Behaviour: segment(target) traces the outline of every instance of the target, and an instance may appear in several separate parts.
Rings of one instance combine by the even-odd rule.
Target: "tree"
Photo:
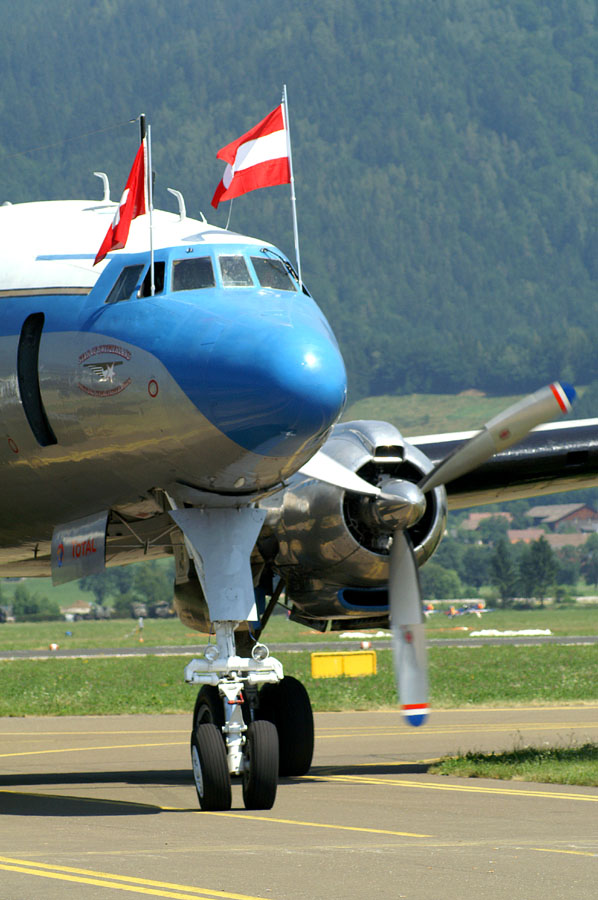
[[[527,596],[533,596],[538,598],[542,607],[550,587],[554,585],[557,572],[557,561],[555,555],[546,538],[543,537],[527,546],[520,561],[520,574]]]
[[[591,584],[598,587],[598,534],[592,533],[582,548],[581,559],[581,569],[586,579]]]
[[[45,617],[52,618],[60,615],[60,609],[57,601],[38,594],[31,594],[27,587],[20,583],[16,588],[12,604],[15,617],[20,618],[28,616],[34,616],[38,619],[42,619]]]
[[[92,592],[98,604],[102,607],[110,597],[116,597],[129,591],[133,585],[134,574],[130,565],[108,569],[101,573],[85,576],[78,581],[81,590]]]
[[[422,594],[425,599],[450,599],[462,597],[462,586],[457,572],[453,569],[446,569],[438,563],[434,561],[429,561],[420,571],[420,577],[422,589]]]
[[[518,579],[518,571],[514,560],[512,547],[505,538],[498,541],[490,561],[490,571],[491,583],[498,588],[502,606],[505,607],[511,604],[517,591]]]
[[[509,522],[505,516],[493,516],[482,520],[476,530],[476,535],[483,543],[496,546],[500,541],[506,539],[507,531],[509,527]]]
[[[576,585],[580,577],[580,565],[579,554],[576,548],[572,546],[564,546],[556,555],[557,567],[557,572],[556,579],[559,584],[566,585]]]
[[[467,547],[463,555],[461,568],[458,573],[464,582],[478,588],[490,582],[491,572],[491,561],[493,552],[492,548],[485,546],[474,545]]]
[[[169,568],[167,572],[163,567],[159,567],[155,562],[141,564],[135,568],[133,591],[141,601],[150,605],[162,602],[171,602],[173,598],[173,578]]]

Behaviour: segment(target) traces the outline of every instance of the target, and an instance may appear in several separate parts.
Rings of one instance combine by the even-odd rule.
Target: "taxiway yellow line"
[[[217,900],[266,900],[255,896],[171,883],[96,871],[65,866],[58,866],[27,860],[16,859],[0,856],[0,869],[48,878],[97,886],[155,896],[174,898],[174,900],[188,900],[199,897],[206,898],[217,898]]]
[[[99,751],[121,749],[133,749],[153,747],[178,746],[186,745],[188,741],[174,741],[170,742],[163,742],[141,743],[121,745],[109,745],[101,746],[91,745],[84,747],[73,747],[39,750],[41,749],[6,753],[1,753],[0,758],[65,753]]]
[[[519,730],[536,731],[553,730],[577,728],[598,729],[598,721],[595,722],[576,722],[538,723],[520,722],[500,724],[476,724],[460,726],[454,726],[450,728],[437,728],[426,726],[425,735],[475,734],[508,733]],[[342,739],[355,737],[416,736],[421,736],[422,732],[418,729],[405,727],[386,731],[376,730],[363,731],[357,730],[342,732],[326,733],[316,732],[316,740]]]
[[[222,812],[201,812],[201,815],[218,816],[227,817],[235,819],[245,819],[261,821],[278,824],[283,824],[296,826],[366,833],[415,838],[429,838],[434,835],[407,832],[372,828],[352,826],[347,826],[334,824],[277,818],[265,816],[258,816],[245,814]],[[167,810],[169,808],[160,807]]]
[[[69,731],[49,731],[43,732],[21,731],[23,732],[12,731],[0,732],[0,737],[9,738],[14,736],[41,739],[45,737],[74,735],[79,737],[84,736],[126,735],[159,734],[187,734],[190,729],[142,729],[140,730],[104,730],[98,731],[94,730],[86,731],[81,730]]]
[[[565,850],[550,848],[532,848],[531,849],[538,852],[549,853],[572,855],[590,857],[598,858],[598,852],[581,851]]]
[[[368,785],[397,786],[433,790],[496,794],[510,796],[527,797],[594,802],[598,802],[598,795],[566,793],[517,789],[455,784],[448,784],[432,782],[418,782],[405,779],[383,778],[377,779],[369,776],[347,775],[335,775],[311,776],[307,775],[302,778],[317,780],[325,780]]]

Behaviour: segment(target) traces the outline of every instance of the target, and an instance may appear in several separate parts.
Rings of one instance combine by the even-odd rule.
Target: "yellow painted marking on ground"
[[[173,898],[177,900],[187,900],[191,897],[218,898],[222,900],[265,900],[265,898],[192,886],[146,879],[73,867],[52,865],[34,861],[17,859],[0,856],[0,869],[83,884],[92,884],[113,889]]]
[[[414,727],[397,728],[392,730],[342,731],[327,734],[316,731],[316,740],[361,737],[410,736],[433,735],[507,733],[518,730],[537,731],[567,729],[577,728],[598,729],[598,722],[520,723],[516,723],[495,725],[482,723],[478,725],[454,726],[450,728],[437,728],[426,726],[425,733]]]
[[[368,776],[350,775],[334,775],[314,776],[305,775],[305,779],[338,781],[346,783],[354,783],[358,784],[409,787],[437,790],[477,793],[487,793],[524,797],[540,797],[546,799],[577,800],[593,802],[598,802],[598,794],[594,795],[517,789],[455,784],[448,784],[433,782],[418,782],[405,779],[387,778],[376,778]]]
[[[80,737],[84,736],[111,735],[172,734],[187,734],[189,729],[148,729],[138,730],[122,730],[106,731],[108,730],[88,731],[79,730],[73,731],[50,731],[40,732],[24,731],[20,732],[14,731],[0,731],[0,737],[6,738],[14,736],[24,736],[39,739],[46,737],[57,736],[75,735]]]
[[[240,819],[256,820],[273,823],[316,828],[389,835],[394,836],[420,838],[429,838],[433,835],[380,829],[313,822],[286,819],[263,816],[223,812],[203,812],[202,810],[201,815],[218,816]]]
[[[549,848],[533,848],[533,847],[529,849],[539,852],[572,855],[592,857],[598,857],[598,853],[594,852],[584,851],[562,850]]]
[[[170,742],[144,743],[121,745],[116,745],[96,746],[92,745],[84,747],[72,747],[53,749],[23,751],[7,753],[1,753],[0,758],[25,756],[77,752],[103,751],[107,750],[124,749],[132,749],[154,747],[177,746],[185,745],[189,742],[183,741]]]

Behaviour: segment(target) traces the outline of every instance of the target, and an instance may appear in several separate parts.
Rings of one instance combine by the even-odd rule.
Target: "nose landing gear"
[[[279,747],[276,726],[265,718],[256,720],[248,698],[256,705],[257,688],[262,685],[277,685],[283,678],[282,664],[271,656],[263,645],[256,645],[251,659],[236,656],[234,637],[235,622],[215,622],[216,644],[208,647],[203,659],[192,660],[185,669],[186,682],[202,685],[195,705],[191,747],[192,768],[200,807],[205,810],[229,810],[232,804],[230,777],[241,776],[244,802],[247,809],[270,809],[275,800],[279,767]]]

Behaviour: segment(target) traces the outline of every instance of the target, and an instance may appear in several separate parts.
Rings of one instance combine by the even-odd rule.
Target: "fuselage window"
[[[219,256],[219,262],[223,286],[227,287],[234,286],[253,286],[253,282],[245,260],[243,256],[235,255],[237,256]]]
[[[260,257],[251,257],[260,285],[263,287],[286,291],[296,291],[296,287],[291,278],[282,260]]]
[[[144,267],[143,265],[126,266],[121,272],[109,294],[106,299],[105,303],[115,303],[124,300],[128,300],[131,296],[137,284],[142,271]]]
[[[154,290],[155,294],[161,293],[164,289],[165,265],[165,261],[156,261],[154,264]],[[140,297],[147,297],[151,296],[151,266],[145,276],[139,294]]]
[[[191,290],[215,287],[215,281],[212,263],[210,257],[200,257],[180,260],[175,260],[173,264],[172,285],[172,291],[180,291]]]

